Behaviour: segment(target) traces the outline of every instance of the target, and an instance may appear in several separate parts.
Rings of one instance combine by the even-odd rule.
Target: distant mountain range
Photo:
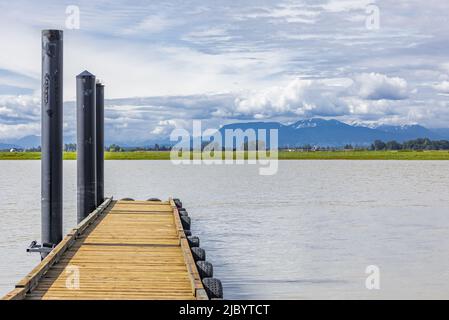
[[[335,120],[327,120],[319,118],[302,120],[289,125],[284,125],[274,122],[236,123],[223,126],[220,130],[222,133],[227,129],[240,129],[245,130],[249,128],[260,129],[278,129],[279,147],[297,147],[309,144],[313,146],[322,146],[339,147],[348,144],[363,146],[369,145],[376,140],[389,141],[394,140],[401,142],[418,138],[428,138],[434,140],[449,139],[449,130],[436,132],[419,125],[405,125],[399,126],[383,125],[367,127],[360,125],[351,125]]]
[[[14,148],[15,149],[25,149],[32,148],[40,146],[41,142],[41,140],[40,136],[33,135],[29,135],[18,139],[16,139],[8,141],[0,141],[0,150],[5,150]]]
[[[319,118],[311,118],[313,119],[301,120],[289,125],[285,125],[275,122],[256,122],[227,124],[220,129],[223,135],[226,129],[238,129],[245,130],[251,128],[256,130],[261,129],[278,129],[279,147],[297,147],[309,144],[313,146],[322,146],[339,147],[348,144],[363,146],[369,145],[375,140],[389,141],[394,140],[400,142],[420,138],[428,138],[432,140],[449,140],[449,129],[428,129],[419,125],[405,125],[399,126],[385,125],[371,126],[369,127],[358,124],[348,124],[335,120],[327,120]],[[21,148],[28,148],[40,146],[40,136],[27,136],[20,139],[0,142],[0,149]],[[116,143],[122,146],[152,146],[156,143],[163,145],[172,144],[167,137],[155,140],[129,143],[123,143],[111,141],[106,141],[106,144]]]

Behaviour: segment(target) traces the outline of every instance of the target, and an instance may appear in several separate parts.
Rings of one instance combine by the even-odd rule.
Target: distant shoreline
[[[279,160],[449,160],[449,151],[446,150],[442,151],[368,151],[306,151],[302,152],[294,151],[280,151],[278,156]],[[134,151],[132,152],[105,152],[105,160],[170,160],[170,151]],[[0,152],[0,160],[40,160],[40,152]],[[64,160],[76,160],[76,152],[64,152]]]

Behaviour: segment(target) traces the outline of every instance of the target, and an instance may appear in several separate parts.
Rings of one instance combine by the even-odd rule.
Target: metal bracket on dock
[[[26,250],[28,252],[37,252],[41,254],[47,254],[52,251],[55,246],[55,244],[48,243],[38,244],[37,241],[32,241],[31,243]]]

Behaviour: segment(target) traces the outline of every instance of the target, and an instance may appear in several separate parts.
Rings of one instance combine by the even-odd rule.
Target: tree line
[[[123,147],[119,145],[115,144],[112,144],[108,146],[105,146],[105,151],[114,152],[135,151],[165,151],[170,150],[170,148],[166,146],[161,146],[158,144],[153,145],[155,146],[141,147]],[[77,147],[76,143],[69,143],[64,145],[64,151],[69,152],[76,152]]]
[[[376,140],[369,146],[354,146],[350,144],[345,145],[342,149],[349,150],[360,150],[383,151],[412,150],[420,151],[421,150],[449,150],[449,140],[431,140],[427,138],[419,138],[412,140],[401,142],[394,140],[385,142],[380,140]],[[155,143],[154,147],[141,147],[125,148],[115,144],[112,144],[104,149],[107,151],[113,152],[134,151],[167,151],[172,148],[168,146],[161,146]],[[341,150],[341,148],[335,147],[315,147],[308,144],[299,149],[306,151],[332,151]],[[65,151],[76,151],[76,144],[65,144]],[[252,146],[251,150],[265,149],[265,145],[256,144],[256,147]],[[249,150],[250,146],[246,143],[243,150]]]
[[[412,140],[406,141],[401,143],[394,140],[392,141],[384,142],[380,140],[376,140],[370,145],[370,150],[382,151],[383,150],[449,150],[449,141],[445,140],[431,140],[427,138],[420,138]]]

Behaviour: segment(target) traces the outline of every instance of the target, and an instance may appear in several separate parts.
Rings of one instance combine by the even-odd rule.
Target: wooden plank
[[[83,220],[79,223],[77,227],[75,228],[77,236],[81,234],[97,219],[99,215],[105,212],[106,208],[110,205],[112,201],[112,196],[111,198],[107,198],[102,204],[91,213]]]
[[[77,228],[73,229],[41,262],[37,267],[33,269],[30,273],[17,283],[16,288],[23,288],[27,292],[31,291],[37,284],[39,280],[51,267],[53,265],[58,262],[58,261],[65,251],[74,243],[79,230],[84,230],[84,226],[89,223],[88,219],[94,219],[110,204],[112,199],[106,199],[102,205],[97,209],[93,212],[80,223]]]
[[[26,290],[23,288],[15,288],[4,296],[3,298],[2,296],[2,300],[22,300],[25,298],[26,294]]]
[[[25,278],[17,284],[16,288],[4,297],[4,299],[203,299],[208,298],[203,287],[181,223],[178,211],[171,198],[166,202],[146,201],[113,201],[102,204],[65,237],[61,243]],[[67,271],[74,267],[79,273],[79,287],[74,289],[67,286]]]
[[[127,204],[140,205],[138,204],[147,205],[168,205],[171,203],[168,201],[150,201],[138,200],[130,201],[118,200],[117,203],[120,204]]]

